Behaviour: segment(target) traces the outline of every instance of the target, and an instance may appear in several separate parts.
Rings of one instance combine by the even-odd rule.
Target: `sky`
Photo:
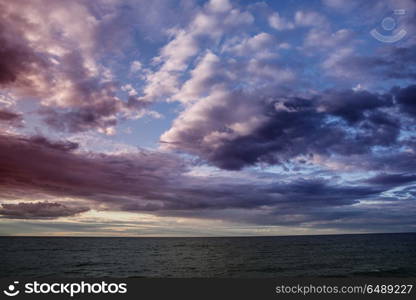
[[[72,0],[0,0],[0,235],[73,236],[233,236],[321,234],[416,231],[416,0],[349,1],[331,0],[268,1],[194,0]]]

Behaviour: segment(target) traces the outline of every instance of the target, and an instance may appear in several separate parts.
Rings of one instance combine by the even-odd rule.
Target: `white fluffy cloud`
[[[276,13],[271,14],[268,19],[269,25],[273,28],[280,31],[283,30],[293,29],[295,26],[293,23],[280,16],[278,12],[274,12]]]
[[[144,90],[144,100],[151,101],[164,97],[168,99],[174,94],[179,91],[180,79],[181,73],[187,69],[192,59],[198,54],[201,49],[201,45],[205,43],[214,43],[228,30],[253,22],[253,18],[250,13],[241,11],[232,7],[228,1],[224,0],[215,0],[207,3],[195,16],[192,22],[184,29],[172,29],[171,32],[173,37],[171,41],[161,49],[160,55],[154,58],[154,62],[161,65],[158,70],[148,74],[146,80],[147,84]]]

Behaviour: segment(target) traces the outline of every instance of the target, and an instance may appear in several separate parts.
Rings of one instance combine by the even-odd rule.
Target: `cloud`
[[[311,48],[315,51],[323,51],[328,49],[337,50],[332,52],[334,52],[343,54],[344,49],[350,49],[354,47],[357,42],[356,38],[356,34],[352,31],[348,29],[341,29],[337,31],[333,32],[328,28],[312,28],[308,33],[305,39],[304,43],[305,49],[311,49]],[[328,56],[327,61],[334,60],[333,56],[334,57],[340,56],[339,54],[335,54]]]
[[[134,61],[131,63],[130,70],[133,72],[137,72],[142,69],[142,63],[139,61]]]
[[[236,8],[233,8],[229,1],[223,0],[221,1],[213,0],[206,3],[206,5],[197,12],[193,19],[187,27],[182,29],[174,28],[171,30],[173,39],[160,50],[160,55],[154,58],[154,62],[160,64],[159,69],[146,75],[146,85],[144,89],[144,99],[152,101],[163,98],[168,99],[174,94],[178,92],[180,87],[180,76],[188,67],[192,60],[200,52],[203,45],[214,42],[219,39],[227,32],[245,25],[251,24],[254,20],[251,14],[246,11],[241,11]]]
[[[351,207],[363,201],[375,199],[388,202],[389,198],[384,199],[382,193],[404,182],[400,181],[394,184],[381,182],[355,183],[347,184],[319,177],[312,179],[287,176],[270,180],[263,178],[263,174],[252,174],[245,179],[234,174],[230,176],[194,176],[189,173],[193,167],[193,162],[182,160],[175,155],[157,152],[143,151],[109,155],[84,152],[77,152],[77,145],[67,141],[54,142],[40,137],[26,138],[8,135],[0,137],[0,183],[2,187],[0,198],[6,200],[0,213],[6,218],[53,218],[61,216],[71,216],[91,209],[100,210],[139,212],[151,213],[160,216],[176,216],[225,220],[233,222],[245,222],[261,225],[313,224],[317,220],[331,222],[340,218],[363,216],[363,211],[350,212]],[[39,198],[52,200],[54,202],[36,202]]]
[[[60,110],[45,108],[39,110],[39,114],[44,117],[44,122],[50,127],[57,130],[65,132],[80,132],[89,130],[92,128],[97,128],[105,131],[107,129],[117,124],[117,118],[116,116],[120,108],[117,102],[102,102],[104,103],[99,103],[87,105],[81,108],[65,110]]]
[[[225,80],[228,80],[227,75],[220,72],[221,68],[221,59],[213,53],[209,51],[201,58],[196,67],[190,72],[191,78],[182,85],[181,89],[174,97],[185,103],[198,100],[203,96],[208,94],[214,89],[218,86],[221,86]]]
[[[318,28],[321,30],[325,29],[329,24],[326,18],[321,14],[317,12],[313,11],[309,11],[297,10],[294,16],[293,21],[290,21],[283,17],[277,12],[271,13],[268,18],[268,22],[271,27],[279,31],[288,30],[293,29],[297,27],[313,27]]]
[[[416,175],[410,174],[380,174],[376,176],[368,179],[366,182],[374,184],[391,185],[403,184],[410,183],[416,181]]]
[[[226,40],[219,52],[207,50],[191,63],[187,63],[190,71],[183,82],[175,81],[175,88],[167,92],[169,100],[178,100],[184,104],[184,109],[174,122],[172,127],[161,136],[162,148],[195,155],[205,162],[226,170],[236,170],[255,165],[279,165],[303,155],[308,156],[318,155],[327,157],[370,154],[378,147],[396,146],[401,130],[401,123],[395,112],[392,93],[381,94],[362,90],[334,90],[314,91],[311,96],[301,92],[293,92],[304,82],[298,78],[297,68],[286,68],[285,57],[281,58],[276,38],[267,33],[263,32],[252,36],[238,35]],[[340,62],[354,53],[354,36],[350,30],[341,29],[331,34],[322,42],[314,33],[319,32],[331,33],[331,25],[326,17],[317,12],[298,10],[295,16],[295,25],[309,28],[304,47],[321,46],[322,53],[341,43],[345,48],[338,49],[323,61],[323,67],[331,74],[350,76],[347,65],[343,68],[338,68]]]
[[[391,94],[383,94],[385,95],[374,94],[367,91],[360,91],[347,90],[343,91],[330,91],[321,95],[318,106],[318,111],[341,117],[345,120],[351,123],[355,123],[366,118],[368,112],[374,111],[383,107],[389,107],[393,105],[393,98]]]
[[[380,110],[392,106],[392,94],[374,94],[363,91],[326,91],[312,98],[277,96],[273,98],[262,97],[259,93],[251,94],[218,90],[214,93],[187,109],[174,123],[171,129],[161,137],[163,147],[189,153],[196,155],[220,168],[235,170],[260,163],[279,164],[301,155],[347,155],[367,153],[371,152],[372,147],[394,145],[397,141],[400,130],[400,123],[395,117]]]
[[[21,202],[17,204],[2,204],[2,208],[0,208],[0,213],[3,217],[20,219],[52,219],[56,218],[63,217],[73,216],[80,213],[88,211],[89,209],[85,207],[70,207],[60,203],[52,202],[37,202],[31,203]]]
[[[47,1],[43,3],[44,9],[39,10],[34,2],[8,3],[4,2],[0,3],[2,14],[2,29],[1,37],[3,46],[2,65],[3,71],[2,83],[10,85],[18,95],[23,95],[47,97],[49,101],[59,102],[58,96],[51,91],[46,91],[52,84],[52,78],[56,80],[56,86],[67,84],[70,89],[64,89],[64,91],[55,91],[56,93],[71,92],[71,88],[75,89],[78,87],[70,85],[67,81],[75,78],[72,72],[77,71],[77,76],[85,77],[88,72],[92,73],[97,71],[90,53],[93,47],[92,33],[96,25],[94,19],[88,17],[88,13],[82,5],[76,0],[65,7],[55,5],[54,1]],[[79,22],[65,23],[72,13],[84,19]],[[66,32],[61,37],[53,35],[57,27]],[[75,50],[70,48],[76,40],[78,46]],[[63,73],[59,74],[60,68],[69,68]],[[49,24],[45,24],[48,17]],[[65,98],[66,93],[60,96]],[[67,98],[60,101],[66,102]],[[70,99],[74,102],[78,99]]]
[[[14,3],[0,2],[0,42],[2,46],[0,53],[0,87],[11,91],[17,101],[22,101],[28,97],[37,99],[40,115],[44,117],[45,123],[55,130],[71,132],[93,130],[105,132],[117,124],[119,117],[126,118],[143,113],[144,107],[137,98],[120,99],[117,94],[120,86],[109,69],[100,62],[103,46],[99,37],[100,33],[108,18],[106,14],[100,16],[93,14],[93,9],[83,1],[75,1],[64,3],[46,0]]]
[[[295,22],[298,26],[313,27],[323,27],[328,26],[328,21],[324,16],[317,12],[313,11],[304,11],[300,10],[295,13]]]
[[[402,89],[394,89],[396,96],[396,100],[397,102],[400,106],[402,112],[411,116],[416,116],[416,85],[412,85]]]
[[[295,27],[293,23],[280,16],[278,12],[274,12],[276,13],[271,14],[268,19],[269,25],[273,28],[279,31],[292,29]]]
[[[19,127],[23,126],[22,122],[23,120],[22,115],[18,113],[8,110],[4,109],[0,109],[0,125],[1,123],[15,127]]]
[[[70,151],[77,149],[79,145],[76,143],[68,141],[62,141],[54,142],[49,140],[42,136],[33,136],[26,141],[36,147],[39,147],[44,149],[61,151],[65,152]],[[26,139],[22,138],[21,140],[22,142]]]
[[[274,46],[278,43],[276,39],[273,35],[263,32],[250,37],[239,40],[237,39],[235,44],[225,47],[225,51],[232,53],[238,56],[247,57],[254,56],[252,57],[260,56],[260,57],[265,55],[265,51],[269,50],[271,52],[267,53],[272,56],[272,49],[277,50]],[[276,53],[273,55],[277,55]]]
[[[2,190],[2,198],[39,197],[43,194],[49,195],[75,197],[84,197],[88,199],[97,199],[102,195],[103,199],[120,199],[129,195],[152,193],[153,188],[163,185],[168,178],[163,175],[168,171],[173,176],[181,170],[181,160],[175,160],[168,155],[147,153],[143,152],[119,157],[92,153],[78,154],[74,151],[79,145],[68,141],[53,142],[41,137],[34,137],[28,138],[8,135],[0,137],[1,165],[0,169]]]
[[[373,81],[389,79],[389,80],[400,79],[407,79],[411,80],[416,78],[415,61],[416,63],[415,46],[397,47],[391,48],[383,52],[376,56],[358,55],[353,47],[341,47],[329,55],[323,63],[322,66],[327,73],[332,76],[346,79],[361,78],[367,81]]]

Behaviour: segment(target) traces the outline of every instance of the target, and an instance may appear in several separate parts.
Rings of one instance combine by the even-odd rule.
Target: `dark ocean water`
[[[0,237],[0,277],[28,276],[45,277],[51,276],[68,277],[226,277],[255,278],[285,276],[324,276],[335,277],[368,276],[405,277],[416,276],[416,234],[373,234],[367,235],[296,236],[284,237],[178,238],[72,238]]]

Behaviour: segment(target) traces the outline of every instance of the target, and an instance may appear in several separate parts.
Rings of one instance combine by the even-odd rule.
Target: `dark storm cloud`
[[[99,105],[74,109],[67,111],[61,111],[54,109],[42,109],[39,111],[40,115],[44,117],[44,122],[50,127],[56,130],[72,133],[77,132],[89,131],[92,128],[105,128],[117,125],[117,119],[114,115],[119,111],[115,103],[103,103]],[[108,119],[105,117],[111,117]],[[99,106],[101,106],[101,110]]]
[[[361,203],[356,206],[348,205],[338,206],[334,205],[328,206],[321,203],[315,203],[316,205],[305,205],[301,202],[289,203],[284,203],[271,207],[264,208],[238,209],[206,209],[167,211],[158,212],[159,215],[166,216],[189,217],[205,219],[210,219],[229,220],[246,224],[251,224],[267,226],[294,226],[308,228],[325,228],[357,230],[358,229],[365,231],[369,229],[379,231],[387,230],[406,231],[414,225],[414,219],[416,216],[416,207],[414,201],[410,200],[388,199],[377,197],[367,199],[377,200],[379,205],[366,205]],[[387,202],[380,201],[381,198]]]
[[[188,176],[190,163],[175,155],[148,151],[139,151],[135,153],[111,155],[78,152],[77,144],[66,141],[51,141],[39,136],[32,137],[0,136],[0,198],[8,201],[0,211],[4,218],[55,218],[61,216],[71,216],[91,209],[150,213],[159,216],[171,216],[221,220],[258,225],[300,226],[317,227],[327,224],[327,228],[348,228],[344,221],[349,223],[351,227],[364,223],[368,215],[377,223],[374,212],[355,206],[365,200],[375,200],[381,203],[408,197],[408,201],[400,200],[407,211],[400,212],[396,207],[394,214],[384,217],[384,222],[398,224],[401,217],[406,218],[415,213],[413,202],[415,192],[411,189],[396,189],[396,198],[383,196],[384,192],[411,182],[411,175],[395,176],[386,177],[382,174],[366,181],[345,183],[338,182],[335,177],[326,178],[318,176],[314,178],[282,178],[265,182],[259,177],[253,176],[249,182],[233,177],[212,177]],[[40,199],[50,199],[48,203],[32,203]],[[57,203],[54,199],[61,199]]]
[[[88,211],[89,209],[85,207],[73,206],[71,207],[60,203],[50,202],[40,202],[26,203],[22,202],[17,204],[2,204],[2,207],[0,209],[0,215],[7,218],[26,219],[52,219],[60,217],[66,217],[75,215],[84,212]]]
[[[404,172],[412,174],[416,168],[416,154],[414,151],[415,147],[413,146],[407,149],[411,151],[400,152],[396,151],[392,151],[382,154],[377,155],[373,154],[364,155],[358,158],[357,162],[352,158],[345,158],[351,165],[357,168],[361,167],[366,170],[373,170],[391,173],[399,173]],[[402,146],[407,146],[404,142]]]
[[[394,92],[396,96],[396,100],[400,106],[402,112],[406,114],[408,114],[414,117],[416,117],[416,85],[412,85],[402,89],[398,88],[393,89],[393,94]]]
[[[4,109],[0,109],[0,124],[2,123],[16,127],[21,127],[22,125],[22,115],[18,113]]]
[[[3,121],[13,121],[21,118],[21,115],[7,110],[0,110],[0,120]]]
[[[255,182],[251,183],[243,183],[238,180],[217,178],[219,180],[187,176],[187,163],[176,156],[168,154],[143,151],[135,154],[111,155],[84,153],[76,153],[77,145],[70,142],[53,142],[41,137],[28,138],[11,136],[0,136],[0,197],[9,201],[34,200],[41,198],[73,198],[86,203],[85,207],[98,208],[102,205],[108,208],[117,210],[149,212],[162,215],[188,215],[205,213],[201,212],[233,209],[258,210],[265,208],[273,208],[283,214],[296,214],[297,207],[303,207],[302,214],[308,214],[306,208],[347,207],[361,200],[372,199],[387,189],[382,185],[345,185],[322,179],[303,179],[270,183]],[[238,219],[237,216],[229,215],[227,219]],[[4,208],[13,211],[14,205]],[[311,214],[318,215],[321,213],[311,210]],[[16,209],[27,207],[20,205]],[[6,216],[12,213],[2,213]]]
[[[65,141],[53,142],[49,140],[42,136],[33,136],[27,140],[28,142],[33,144],[35,147],[38,146],[47,149],[63,151],[69,151],[74,150],[78,148],[78,144],[69,141]]]
[[[302,153],[307,150],[307,145],[311,145],[315,141],[318,133],[323,141],[334,133],[331,128],[319,129],[322,119],[321,115],[306,111],[288,112],[284,111],[280,112],[276,112],[270,111],[271,116],[266,123],[262,125],[249,135],[236,138],[230,141],[226,141],[214,150],[209,147],[197,150],[201,152],[201,156],[222,169],[237,170],[245,166],[253,165],[259,163],[278,164],[285,160]],[[194,146],[199,147],[196,143]]]
[[[260,121],[256,126],[245,125],[250,128],[248,133],[240,134],[233,129],[236,116],[227,112],[235,110],[238,100],[226,99],[215,103],[207,110],[190,111],[175,122],[172,128],[162,139],[170,148],[195,154],[220,168],[232,170],[238,170],[244,167],[261,163],[272,164],[279,164],[301,155],[312,156],[316,154],[328,156],[335,155],[350,155],[370,153],[375,146],[393,146],[397,145],[401,127],[400,121],[395,115],[388,112],[393,106],[393,94],[379,94],[354,90],[339,91],[329,90],[311,98],[290,97],[273,100],[259,100],[257,95],[245,96],[252,101],[246,104],[242,100],[238,110],[252,111]],[[240,100],[242,96],[234,94],[230,97]],[[204,120],[198,129],[198,123],[194,120]],[[238,120],[238,127],[247,120]],[[215,139],[210,138],[215,135]]]
[[[275,193],[286,195],[287,199],[292,202],[298,202],[304,205],[316,205],[316,203],[320,203],[324,205],[335,205],[352,204],[356,202],[370,197],[379,194],[386,189],[382,187],[375,187],[368,185],[354,186],[330,184],[323,180],[301,180],[293,182],[281,186],[271,187],[269,191]]]
[[[365,181],[372,184],[389,185],[397,185],[409,183],[416,181],[416,175],[412,174],[380,174],[367,180]]]
[[[365,113],[369,111],[373,111],[378,108],[391,106],[393,103],[392,96],[388,94],[384,95],[373,94],[367,91],[360,91],[346,90],[344,91],[330,91],[322,95],[322,100],[319,101],[319,107],[329,114],[341,117],[351,123],[355,123],[365,118]]]
[[[100,154],[86,153],[82,155],[72,152],[77,148],[77,144],[70,142],[53,142],[41,137],[32,137],[0,136],[0,184],[2,188],[0,194],[3,199],[14,198],[32,198],[43,194],[48,195],[75,197],[91,199],[97,199],[117,202],[118,198],[122,202],[123,197],[152,198],[151,195],[164,186],[169,179],[166,174],[174,177],[176,173],[182,172],[183,162],[168,155],[163,154],[142,152],[135,154],[123,156],[111,156]]]

